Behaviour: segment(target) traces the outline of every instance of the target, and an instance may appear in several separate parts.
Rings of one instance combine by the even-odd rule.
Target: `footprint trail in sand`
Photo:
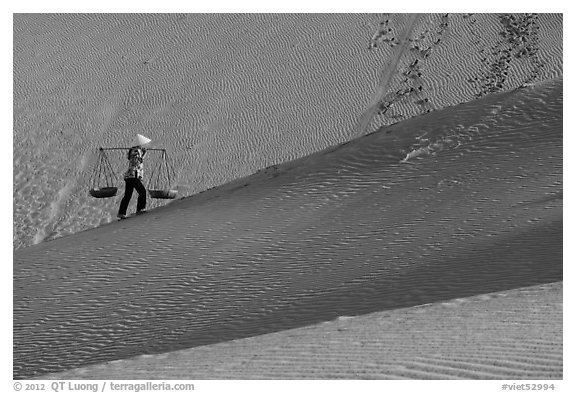
[[[420,14],[411,14],[407,22],[407,25],[398,39],[399,43],[396,47],[393,54],[388,62],[382,69],[379,79],[378,88],[368,108],[362,114],[357,124],[354,128],[353,137],[355,138],[365,134],[382,100],[385,96],[388,90],[390,81],[397,71],[398,65],[401,59],[407,50],[409,45],[408,37],[409,38],[419,18]]]

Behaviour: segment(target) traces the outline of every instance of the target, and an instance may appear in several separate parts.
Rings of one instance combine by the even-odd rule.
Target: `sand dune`
[[[562,308],[562,283],[556,283],[451,300],[444,302],[382,312],[351,318],[342,318],[317,325],[191,349],[100,364],[49,375],[42,375],[42,379],[171,379],[444,379],[519,379],[530,380],[563,379]]]
[[[562,77],[562,15],[438,14],[217,14],[15,14],[14,19],[14,245],[16,249],[109,222],[116,212],[119,199],[95,200],[88,196],[88,179],[98,146],[126,145],[136,132],[152,137],[157,147],[167,147],[176,163],[179,176],[175,185],[185,197],[274,165],[297,158],[372,132],[381,126],[479,97],[492,92],[513,89],[524,83]],[[122,155],[110,155],[117,174],[124,170]],[[163,204],[150,199],[151,208]]]
[[[136,217],[15,251],[14,256],[14,377],[33,377],[92,364],[212,344],[316,324],[344,316],[364,314],[562,281],[562,79],[557,79],[510,92],[490,94],[478,100],[407,120],[352,141],[264,171]],[[535,319],[532,339],[523,344],[515,338],[516,324],[506,325],[497,307],[511,307],[514,318],[523,318],[518,311],[524,301],[522,293],[511,303],[494,303],[489,313],[502,331],[502,341],[485,341],[480,331],[472,327],[473,343],[484,352],[471,353],[465,345],[447,355],[405,351],[403,341],[387,342],[396,353],[406,352],[410,358],[381,369],[378,364],[367,373],[375,377],[461,377],[468,378],[521,377],[561,378],[561,347],[558,285],[542,292],[541,303],[556,323],[544,325]],[[439,318],[440,313],[432,311],[426,318]],[[447,338],[439,331],[440,343]],[[213,378],[200,370],[197,375]]]

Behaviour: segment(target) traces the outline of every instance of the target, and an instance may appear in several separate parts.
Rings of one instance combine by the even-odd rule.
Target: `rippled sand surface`
[[[155,355],[142,355],[132,359],[115,361],[43,376],[42,379],[190,379],[380,379],[496,379],[563,380],[562,305],[562,282],[487,294],[354,317],[343,317],[317,325],[207,346]]]
[[[472,341],[460,337],[452,353],[407,351],[412,357],[367,373],[376,377],[407,377],[455,376],[479,378],[533,376],[540,378],[561,378],[561,310],[558,284],[515,294],[509,304],[496,295],[452,313],[442,304],[467,297],[562,281],[562,79],[555,79],[510,92],[490,94],[478,100],[416,117],[347,143],[333,147],[157,209],[143,215],[15,251],[14,256],[14,377],[27,378],[94,364],[197,347],[309,326],[351,315],[362,315],[386,310],[402,319],[419,312],[414,306],[436,303],[422,318],[449,324],[450,317]],[[501,343],[497,338],[483,339],[477,325],[465,330],[463,316],[486,304],[487,325],[501,329]],[[519,313],[522,303],[529,309],[532,300],[549,314],[551,322],[547,327],[538,319],[520,329],[514,321],[527,324],[532,318]],[[391,352],[411,345],[410,341],[389,342]],[[444,343],[450,330],[438,330],[438,343]],[[303,364],[293,364],[286,370],[295,370]],[[210,379],[204,368],[197,374]],[[503,310],[511,310],[509,324]]]
[[[107,223],[116,216],[123,185],[121,178],[115,182],[121,189],[118,197],[99,201],[88,196],[90,175],[97,157],[97,147],[127,146],[136,132],[152,138],[155,147],[165,147],[176,165],[177,177],[171,185],[185,197],[269,167],[351,140],[387,125],[435,110],[522,85],[562,77],[562,14],[113,14],[15,14],[14,19],[14,189],[14,245],[17,249]],[[122,153],[110,152],[110,160],[118,177],[126,169]],[[146,165],[149,170],[157,164],[160,156],[151,154]],[[163,201],[148,200],[150,208],[164,205]]]

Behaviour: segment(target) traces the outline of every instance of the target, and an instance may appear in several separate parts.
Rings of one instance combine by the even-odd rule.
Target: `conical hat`
[[[140,134],[137,134],[135,138],[135,145],[140,146],[146,145],[147,144],[151,142],[151,139],[148,138]]]

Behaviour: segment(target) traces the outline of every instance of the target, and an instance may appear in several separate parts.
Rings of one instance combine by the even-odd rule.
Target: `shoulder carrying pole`
[[[100,147],[99,150],[128,150],[131,148],[129,147],[120,147],[108,148]],[[144,148],[148,151],[166,151],[166,149],[152,148]]]

